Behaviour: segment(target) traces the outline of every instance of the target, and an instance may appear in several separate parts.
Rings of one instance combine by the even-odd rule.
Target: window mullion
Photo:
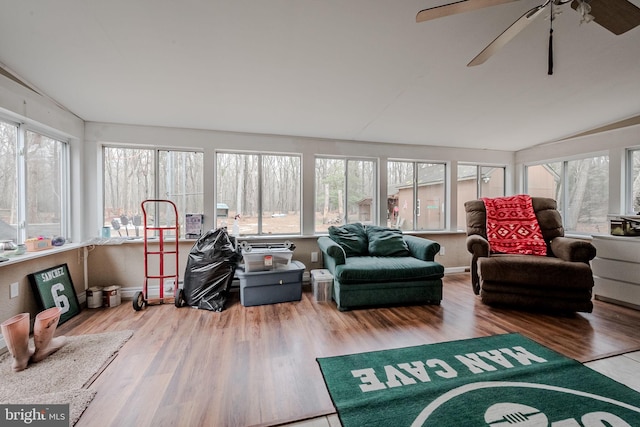
[[[26,131],[24,126],[20,125],[18,129],[17,140],[17,144],[18,144],[16,152],[17,158],[17,183],[18,187],[17,202],[17,216],[18,242],[24,243],[26,239],[26,211],[27,207],[26,162]]]

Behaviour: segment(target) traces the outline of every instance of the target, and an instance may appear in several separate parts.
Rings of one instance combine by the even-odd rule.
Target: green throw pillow
[[[354,223],[352,224],[348,224],[338,227],[334,226],[330,226],[328,230],[330,238],[341,246],[344,250],[347,257],[360,256],[364,256],[368,255],[367,244],[367,236],[364,227],[361,223]]]
[[[400,230],[375,226],[367,226],[366,231],[368,238],[368,250],[370,255],[375,256],[397,257],[410,256],[410,253],[407,245]]]

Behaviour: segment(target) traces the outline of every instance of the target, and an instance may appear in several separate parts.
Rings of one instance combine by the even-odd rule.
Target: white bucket
[[[103,307],[113,307],[117,306],[121,304],[121,299],[120,286],[113,285],[115,286],[110,286],[103,288]]]
[[[91,287],[86,290],[86,294],[87,306],[89,308],[98,308],[102,307],[103,303],[102,288],[98,287]]]

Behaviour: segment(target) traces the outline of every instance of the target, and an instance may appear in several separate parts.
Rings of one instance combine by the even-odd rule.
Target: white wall
[[[69,238],[76,242],[81,241],[85,236],[82,232],[84,220],[83,212],[84,182],[85,165],[83,161],[84,155],[84,121],[75,115],[61,107],[46,97],[42,96],[4,76],[0,75],[0,112],[14,121],[27,124],[40,131],[70,141],[70,221],[69,225],[70,229]]]

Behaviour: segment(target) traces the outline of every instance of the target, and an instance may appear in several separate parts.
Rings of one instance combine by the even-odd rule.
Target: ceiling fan
[[[640,9],[628,0],[546,0],[541,4],[527,11],[517,20],[494,40],[474,58],[469,62],[468,66],[474,66],[482,64],[497,52],[543,12],[548,5],[551,9],[551,23],[554,17],[553,7],[563,5],[572,2],[571,7],[582,15],[582,22],[594,21],[614,34],[620,35],[640,25]],[[416,16],[416,22],[422,22],[465,12],[512,2],[518,0],[464,0],[422,10]],[[549,53],[549,74],[552,74],[551,34],[550,36]],[[550,34],[554,33],[552,23]]]

